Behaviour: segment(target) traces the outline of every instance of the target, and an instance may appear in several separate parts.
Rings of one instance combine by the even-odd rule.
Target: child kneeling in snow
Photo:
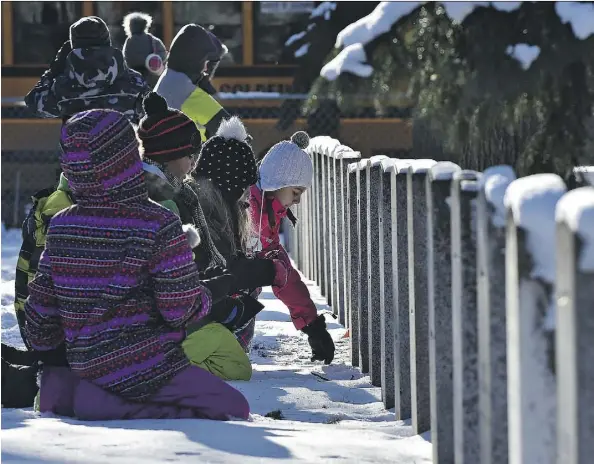
[[[40,410],[91,420],[197,417],[223,420],[231,417],[248,418],[249,406],[242,394],[209,372],[190,364],[182,349],[186,326],[208,315],[212,304],[233,290],[235,278],[225,272],[202,283],[189,245],[177,215],[148,199],[136,134],[123,114],[108,110],[92,110],[76,114],[63,125],[61,136],[61,164],[77,203],[52,217],[36,277],[30,284],[30,294],[25,305],[25,335],[34,350],[50,351],[64,343],[70,369],[63,367],[45,367],[41,379]],[[231,315],[220,312],[210,315],[216,320],[225,320]]]
[[[260,287],[272,285],[275,279],[275,265],[272,260],[248,256],[249,252],[248,246],[253,228],[247,200],[250,187],[257,182],[258,169],[246,129],[238,117],[234,116],[222,121],[215,135],[203,143],[191,184],[195,190],[205,215],[207,227],[205,234],[210,235],[216,248],[224,258],[227,267],[235,276],[241,276],[238,287],[242,290],[218,305],[231,304],[249,315],[243,319],[244,324],[238,324],[234,331],[235,337],[243,349],[249,353],[254,331],[256,314],[264,307],[257,299],[256,290]],[[185,347],[200,350],[202,345],[200,337],[189,336],[184,343]],[[208,260],[208,256],[203,256],[200,261],[201,267],[205,267],[219,264]]]
[[[146,116],[141,120],[137,135],[141,141],[145,173],[150,198],[177,213],[187,230],[195,230],[196,242],[192,244],[195,260],[202,270],[217,266],[230,267],[232,255],[229,249],[236,239],[228,224],[222,224],[212,213],[213,204],[201,205],[201,202],[212,197],[202,195],[207,187],[207,179],[200,185],[194,185],[193,179],[189,176],[200,149],[200,134],[195,123],[182,112],[168,107],[162,96],[151,92],[143,102]],[[203,368],[225,380],[250,380],[252,372],[251,363],[246,353],[232,332],[245,326],[263,307],[258,301],[246,295],[233,295],[229,294],[215,304],[215,311],[234,312],[235,316],[222,324],[214,322],[207,316],[198,323],[188,325],[188,336],[182,345],[191,363]],[[223,148],[224,138],[218,136],[211,139],[202,146],[199,165],[207,162],[211,165],[213,173],[209,177],[218,184],[225,172],[239,170],[239,175],[231,179],[228,175],[229,185],[241,185],[232,191],[238,201],[241,195],[256,179],[257,170],[251,149],[248,144],[232,139],[234,150],[226,156],[219,153]],[[258,279],[258,261],[251,261],[238,272],[232,268],[237,288],[242,289],[254,285],[269,285],[273,280]],[[233,215],[225,210],[217,212],[229,221]],[[209,209],[208,219],[203,212],[203,206]],[[211,231],[218,238],[214,243],[211,237]],[[227,204],[218,204],[218,208],[225,208]],[[249,175],[244,171],[249,163]],[[229,160],[232,166],[224,166]],[[228,240],[220,240],[223,235]],[[222,247],[223,256],[218,247]]]
[[[295,225],[296,219],[289,208],[300,202],[301,195],[311,185],[313,176],[313,164],[305,149],[309,144],[309,136],[304,132],[296,132],[289,141],[282,141],[274,145],[263,158],[259,168],[260,181],[251,188],[250,203],[252,218],[258,233],[254,247],[259,256],[274,259],[277,264],[277,270],[272,288],[274,295],[288,307],[295,327],[306,334],[312,351],[312,361],[318,360],[330,364],[334,357],[335,347],[332,339],[327,331],[324,315],[317,315],[316,307],[298,273],[293,267],[286,251],[280,242],[279,232],[281,220],[286,216]],[[278,263],[282,264],[280,269]]]

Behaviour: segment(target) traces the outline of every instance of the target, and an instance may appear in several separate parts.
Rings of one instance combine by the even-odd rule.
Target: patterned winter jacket
[[[67,56],[64,71],[58,75],[54,75],[51,70],[45,71],[40,80],[24,99],[29,109],[43,117],[60,117],[65,119],[81,111],[92,109],[112,109],[125,114],[136,125],[143,115],[142,106],[142,98],[150,89],[139,72],[129,69],[126,65],[121,51],[115,48],[103,46],[72,50]]]
[[[30,349],[30,345],[25,336],[25,319],[24,306],[29,293],[28,286],[37,273],[40,256],[45,249],[46,235],[51,218],[59,212],[74,204],[75,200],[72,195],[66,178],[62,172],[56,189],[51,188],[43,189],[32,196],[32,206],[22,226],[22,234],[23,242],[19,254],[15,276],[15,301],[14,305],[21,336],[26,347]],[[179,209],[171,197],[163,196],[162,190],[151,189],[152,185],[151,179],[154,171],[145,171],[145,177],[150,198],[180,216]],[[189,242],[193,243],[200,239],[195,231],[190,229],[186,223],[183,227]],[[144,166],[145,169],[150,169],[150,166]]]
[[[254,184],[250,190],[250,209],[254,229],[260,232],[255,241],[254,249],[260,257],[277,260],[284,265],[286,272],[286,277],[283,282],[272,286],[274,295],[287,306],[296,329],[300,330],[315,320],[317,316],[317,309],[310,296],[307,288],[296,269],[292,266],[291,261],[286,251],[280,242],[279,232],[281,220],[288,214],[288,210],[282,206],[277,199],[268,200],[274,217],[274,225],[270,225],[267,212],[267,207],[263,203],[262,191]],[[277,276],[280,274],[277,268]]]
[[[68,364],[76,374],[106,390],[132,400],[144,400],[157,391],[173,377],[190,364],[180,345],[184,338],[186,324],[198,321],[211,310],[211,293],[200,284],[197,265],[192,261],[192,253],[177,216],[148,198],[142,166],[137,146],[124,145],[120,139],[93,142],[112,154],[84,151],[72,152],[62,155],[62,166],[78,203],[58,213],[52,218],[46,238],[46,248],[40,259],[37,275],[29,287],[30,294],[25,306],[26,323],[25,328],[26,337],[33,348],[41,351],[52,350],[65,341]]]

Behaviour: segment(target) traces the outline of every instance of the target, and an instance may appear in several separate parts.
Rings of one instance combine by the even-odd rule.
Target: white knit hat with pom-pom
[[[282,141],[274,145],[263,158],[259,168],[260,180],[259,185],[262,190],[267,191],[274,191],[286,187],[301,187],[308,188],[311,186],[313,177],[313,164],[311,158],[305,150],[309,144],[309,137],[306,132],[300,131],[292,135],[290,141]]]

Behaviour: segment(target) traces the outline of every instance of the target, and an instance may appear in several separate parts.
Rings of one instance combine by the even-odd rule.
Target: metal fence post
[[[553,362],[554,333],[550,330],[546,319],[550,317],[555,275],[555,205],[565,191],[565,185],[560,177],[553,174],[540,174],[517,179],[511,183],[505,194],[505,204],[507,211],[506,240],[506,282],[507,328],[509,458],[510,464],[543,464],[555,462],[556,450],[556,384]]]
[[[592,338],[594,328],[594,187],[582,187],[565,194],[557,205],[556,215],[557,225],[557,261],[556,290],[557,313],[556,324],[556,357],[558,392],[557,464],[584,464],[592,462],[594,455],[594,344]]]
[[[347,244],[348,255],[347,256],[349,273],[347,281],[348,285],[350,303],[349,304],[351,361],[353,366],[360,367],[360,355],[359,348],[360,344],[359,327],[360,312],[359,289],[359,282],[360,278],[359,267],[359,235],[358,222],[359,218],[357,205],[359,200],[357,191],[358,177],[358,163],[353,163],[348,165],[347,213],[348,219]]]
[[[428,347],[429,337],[427,275],[427,240],[425,179],[427,172],[435,162],[431,160],[415,160],[408,169],[407,178],[407,204],[408,246],[409,266],[408,270],[409,284],[411,383],[412,420],[413,429],[416,434],[424,433],[430,429],[429,367],[429,351]]]
[[[479,185],[480,172],[464,170],[454,174],[451,199],[452,273],[453,378],[455,462],[472,464],[480,462],[479,405],[477,317],[476,268],[476,197]]]
[[[378,204],[381,200],[381,194],[378,190],[381,176],[381,160],[388,158],[384,156],[371,157],[366,167],[366,197],[365,214],[367,225],[367,269],[368,291],[367,295],[368,307],[368,317],[369,368],[371,383],[375,386],[381,386],[381,368],[382,364],[381,341],[380,283],[378,270],[380,265],[380,257],[378,236],[379,230]]]
[[[483,173],[477,199],[477,278],[479,381],[479,410],[481,454],[481,464],[506,464],[508,460],[508,423],[506,333],[505,270],[505,210],[503,202],[505,192],[509,184],[516,178],[513,169],[509,166],[495,166],[486,169]]]
[[[439,162],[430,169],[426,179],[428,252],[429,361],[432,443],[434,464],[454,463],[453,391],[452,320],[451,285],[452,279],[451,256],[451,232],[450,193],[453,175],[462,169],[456,164],[451,162]]]

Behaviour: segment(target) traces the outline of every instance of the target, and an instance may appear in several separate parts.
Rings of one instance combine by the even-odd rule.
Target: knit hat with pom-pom
[[[311,186],[313,175],[313,164],[311,158],[305,150],[309,144],[309,137],[306,132],[300,131],[292,135],[290,141],[282,141],[274,145],[263,158],[259,170],[260,179],[259,186],[263,191],[274,191],[286,187],[302,187],[307,188]]]
[[[210,179],[220,189],[223,196],[231,203],[238,201],[246,189],[257,182],[257,168],[253,150],[248,141],[248,134],[239,117],[234,116],[229,119],[223,120],[218,129],[216,135],[207,140],[202,147],[194,175],[198,177],[204,177]]]
[[[143,147],[143,156],[159,163],[196,155],[200,151],[201,140],[199,131],[195,123],[181,111],[168,107],[165,99],[156,93],[151,92],[143,99],[143,107],[146,115],[141,121],[137,132]]]
[[[124,29],[127,37],[122,49],[127,66],[143,74],[148,83],[154,86],[147,77],[151,75],[157,77],[159,68],[163,68],[167,57],[167,51],[162,41],[150,33],[149,29],[152,23],[152,17],[147,14],[139,12],[132,12],[125,16],[123,22]],[[150,55],[157,55],[157,57],[153,56],[147,66],[147,57]],[[153,72],[149,72],[148,65],[150,65]]]

